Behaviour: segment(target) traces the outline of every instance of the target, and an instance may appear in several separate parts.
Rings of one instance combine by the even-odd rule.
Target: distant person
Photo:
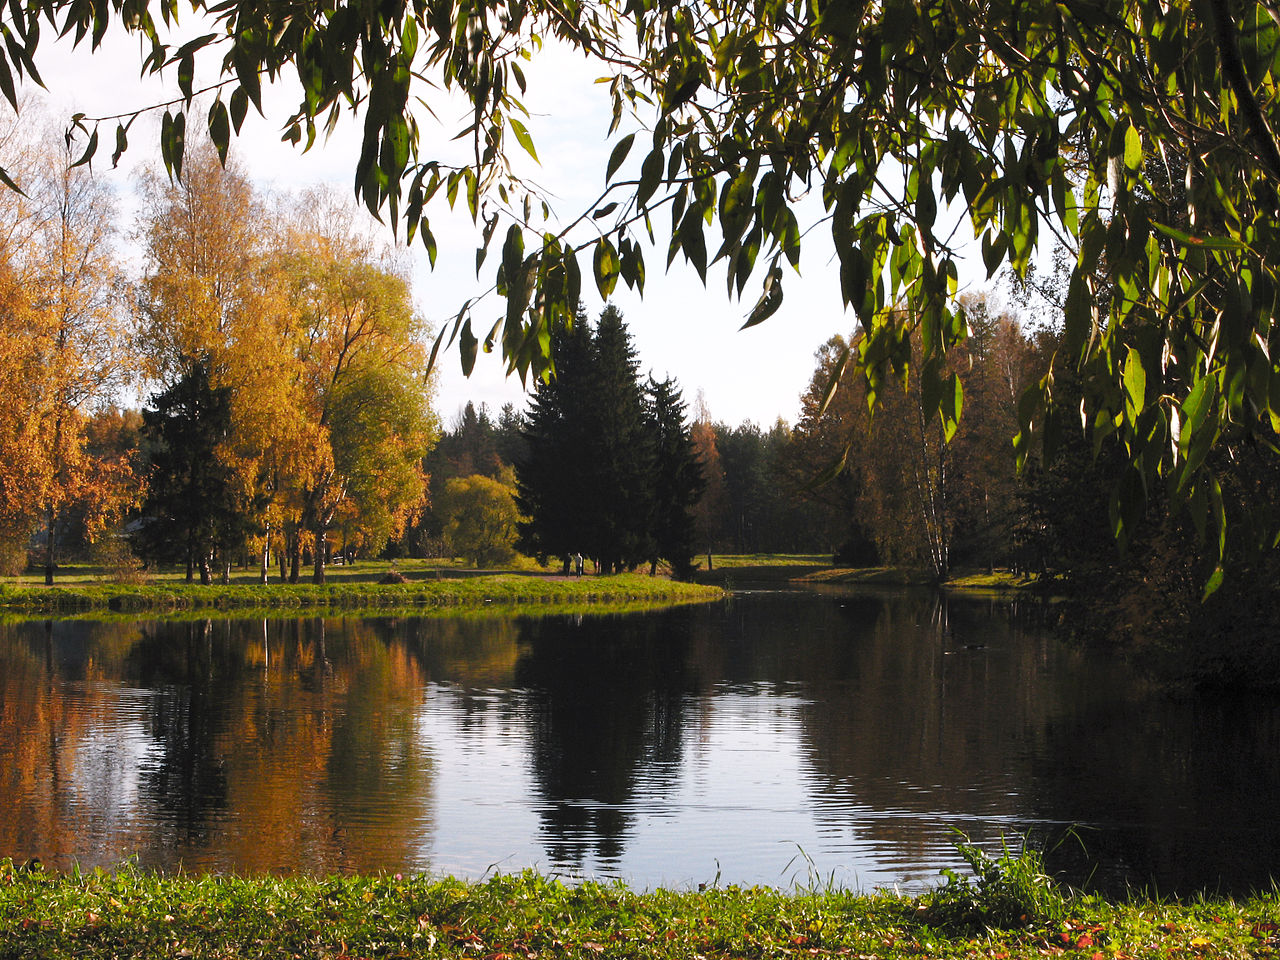
[[[576,575],[580,577],[583,575],[584,569],[584,559],[580,552],[576,553],[574,558]]]

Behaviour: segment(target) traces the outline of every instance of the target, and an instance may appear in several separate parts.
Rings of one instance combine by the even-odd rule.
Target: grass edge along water
[[[85,958],[200,957],[349,959],[379,957],[539,960],[554,958],[676,960],[723,958],[979,958],[998,960],[1056,956],[1109,960],[1135,958],[1268,957],[1280,951],[1280,895],[1275,890],[1243,900],[1205,897],[1185,904],[1135,896],[1124,901],[1053,889],[1035,851],[988,855],[966,842],[973,879],[961,878],[914,899],[888,890],[865,895],[833,887],[797,886],[794,890],[702,884],[698,890],[633,891],[622,883],[569,883],[530,871],[473,881],[403,875],[298,877],[156,874],[128,862],[116,870],[51,874],[37,865],[0,861],[0,957]],[[952,910],[961,886],[979,902],[979,910]],[[1014,916],[1005,907],[1029,905],[1037,909]]]
[[[634,574],[566,579],[508,574],[495,574],[461,579],[427,579],[391,584],[361,583],[248,585],[244,584],[191,585],[175,583],[142,585],[90,584],[65,587],[14,587],[0,584],[0,608],[16,611],[61,613],[94,610],[133,612],[203,609],[285,609],[319,607],[355,608],[458,606],[493,604],[578,604],[646,602],[669,603],[711,601],[724,596],[720,588]]]

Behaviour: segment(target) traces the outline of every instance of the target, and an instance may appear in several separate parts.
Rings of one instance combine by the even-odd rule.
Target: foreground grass
[[[1204,901],[1188,905],[1142,901],[1117,903],[1091,898],[1066,899],[1052,915],[1021,918],[1008,927],[983,923],[980,916],[939,909],[940,894],[915,899],[887,893],[864,896],[837,890],[785,892],[764,888],[636,893],[621,885],[567,885],[529,873],[496,877],[480,883],[382,876],[315,879],[160,876],[127,868],[115,872],[55,877],[0,861],[0,958],[304,958],[334,960],[375,957],[529,960],[560,958],[675,960],[838,957],[854,960],[928,957],[1005,959],[1053,956],[1114,960],[1130,958],[1267,957],[1280,950],[1280,897]]]
[[[616,604],[701,602],[722,596],[717,588],[633,574],[604,577],[565,578],[511,574],[498,574],[461,578],[430,578],[392,585],[353,580],[323,584],[217,584],[204,586],[166,580],[142,585],[91,583],[51,588],[0,585],[0,609],[32,613],[65,613],[94,610],[130,612],[156,611],[327,608],[380,610],[425,607],[464,607],[490,604],[579,606],[603,603]]]

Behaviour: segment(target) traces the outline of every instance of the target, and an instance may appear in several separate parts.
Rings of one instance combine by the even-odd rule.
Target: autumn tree
[[[815,355],[816,369],[801,400],[801,410],[786,457],[787,473],[799,496],[815,505],[827,519],[826,528],[831,536],[825,546],[832,551],[835,563],[856,566],[876,565],[880,554],[865,503],[868,480],[866,465],[871,455],[870,417],[862,384],[853,376],[841,376],[833,382],[839,358],[848,354],[846,338],[836,335],[821,346]]]
[[[1017,430],[1017,401],[1033,380],[1034,350],[1017,320],[1007,312],[997,309],[988,296],[965,294],[962,298],[970,333],[958,354],[964,391],[965,415],[953,440],[952,481],[957,561],[993,568],[1009,565],[1022,519],[1019,509],[1020,482],[1015,469],[1009,440]]]
[[[426,374],[423,321],[412,305],[408,284],[394,267],[357,228],[349,213],[331,200],[311,199],[288,235],[289,251],[282,261],[290,282],[289,298],[294,334],[298,410],[306,443],[282,480],[295,507],[299,528],[309,533],[315,582],[324,582],[328,531],[345,514],[358,517],[373,544],[399,533],[422,501],[425,483],[420,463],[436,437],[437,425],[430,409],[431,383]],[[294,577],[302,541],[294,541]]]
[[[242,170],[234,164],[224,167],[208,144],[189,153],[179,182],[153,171],[142,179],[142,208],[138,230],[147,257],[136,297],[148,376],[167,390],[192,377],[207,377],[212,390],[227,389],[231,431],[215,450],[222,467],[238,473],[238,486],[248,493],[243,503],[256,505],[263,515],[250,519],[250,526],[265,531],[280,527],[276,494],[282,459],[294,456],[305,442],[300,418],[292,320],[274,246],[274,222]]]
[[[724,496],[724,474],[716,442],[715,429],[703,394],[700,390],[695,400],[693,422],[690,428],[691,443],[706,485],[703,493],[693,508],[696,541],[699,549],[709,552],[716,546],[718,532],[723,524]]]
[[[58,561],[58,545],[68,510],[77,511],[92,535],[132,500],[136,481],[126,461],[93,457],[86,448],[85,428],[95,408],[109,403],[132,370],[121,274],[113,241],[115,207],[110,193],[87,168],[76,166],[64,139],[36,117],[33,134],[9,130],[0,135],[0,151],[21,151],[27,195],[6,194],[0,290],[6,309],[0,311],[5,347],[0,362],[0,394],[6,407],[0,443],[0,516],[19,537],[35,523],[43,523],[45,581],[52,585]]]

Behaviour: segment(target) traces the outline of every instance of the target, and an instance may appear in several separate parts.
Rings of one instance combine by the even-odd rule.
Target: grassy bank
[[[898,587],[935,585],[934,577],[929,571],[895,567],[871,567],[855,568],[832,566],[829,555],[796,554],[714,555],[710,569],[704,563],[697,575],[698,582],[719,585],[785,583]],[[958,570],[942,585],[944,589],[961,593],[1004,593],[1038,588],[1038,584],[1004,570],[993,571]]]
[[[340,580],[322,585],[229,583],[200,586],[167,579],[140,585],[89,582],[48,588],[0,584],[0,609],[30,613],[70,613],[97,610],[125,612],[156,612],[202,610],[282,610],[311,608],[388,609],[483,606],[488,604],[578,606],[598,604],[674,603],[708,601],[722,595],[716,588],[635,574],[601,577],[567,578],[509,573],[478,576],[411,579],[405,583],[382,584],[369,580]]]
[[[778,891],[764,888],[638,893],[619,885],[567,885],[531,874],[500,876],[481,883],[393,876],[314,879],[159,876],[133,870],[59,877],[0,862],[0,958],[302,958],[340,960],[369,957],[458,958],[493,960],[640,958],[647,960],[747,960],[751,958],[988,958],[994,960],[1056,956],[1109,960],[1131,958],[1268,957],[1280,950],[1280,897],[1274,894],[1244,901],[1217,899],[1182,905],[1141,900],[1119,903],[1092,898],[1051,898],[1030,915],[995,915],[1000,898],[975,884],[914,899],[887,893],[863,896],[841,891]]]

